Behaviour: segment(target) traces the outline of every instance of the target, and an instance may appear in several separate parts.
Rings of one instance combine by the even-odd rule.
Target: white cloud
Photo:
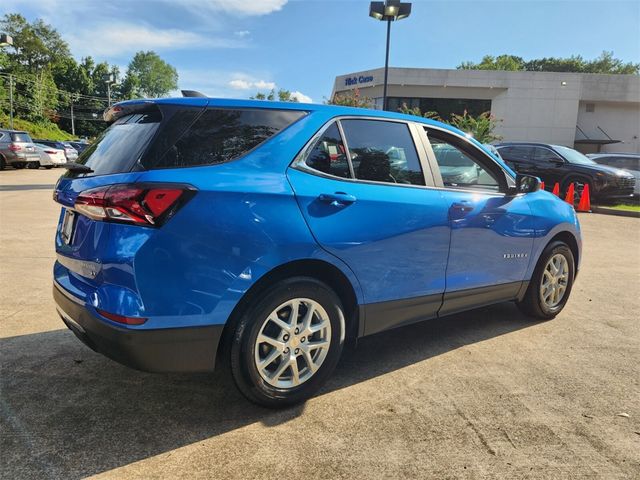
[[[220,47],[232,48],[241,46],[232,39],[205,37],[196,33],[175,29],[159,29],[139,24],[123,23],[113,23],[103,24],[94,26],[90,29],[70,32],[67,37],[74,53],[79,56],[89,55],[98,56],[113,56],[130,53],[141,50],[152,49],[162,50],[201,47],[215,48]]]
[[[248,90],[252,89],[263,90],[268,90],[275,89],[276,85],[275,82],[271,82],[263,80],[254,80],[243,78],[234,78],[228,82],[228,86],[234,89],[239,90]]]
[[[295,91],[291,92],[291,97],[302,103],[313,103],[313,102],[312,98],[298,91]]]
[[[222,10],[228,13],[242,15],[265,15],[282,9],[288,0],[191,0],[186,3],[194,8],[208,8],[212,10]]]
[[[243,31],[238,31],[234,32],[234,35],[240,38],[244,38],[250,35],[250,31],[246,30],[241,30]]]

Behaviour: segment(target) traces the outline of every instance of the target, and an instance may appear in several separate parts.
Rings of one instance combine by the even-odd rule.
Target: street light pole
[[[13,102],[14,104],[13,93],[13,77],[10,73],[9,76],[9,86],[10,108],[10,129],[13,129],[13,113],[14,107]]]
[[[391,20],[387,20],[387,25],[386,48],[385,64],[384,75],[383,100],[383,110],[387,110],[388,106],[387,101],[388,75],[389,54],[390,48],[390,40]]]
[[[387,0],[383,2],[379,1],[371,2],[370,7],[369,15],[375,19],[387,22],[386,53],[385,58],[383,96],[383,110],[387,110],[388,106],[388,98],[387,94],[388,88],[388,71],[390,47],[390,39],[391,21],[400,20],[409,16],[411,12],[411,3],[405,2],[400,2],[400,0]]]

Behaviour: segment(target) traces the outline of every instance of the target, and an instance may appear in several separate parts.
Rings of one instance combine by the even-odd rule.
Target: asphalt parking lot
[[[556,320],[539,323],[526,320],[512,304],[503,304],[400,329],[361,340],[357,349],[347,351],[334,377],[319,395],[300,407],[275,412],[251,405],[236,391],[223,371],[210,375],[166,375],[141,373],[116,364],[84,347],[56,316],[51,295],[51,268],[54,260],[53,237],[59,209],[50,196],[60,170],[0,171],[0,478],[158,477],[195,478],[540,478],[640,478],[640,219],[583,214],[584,260],[568,306]]]

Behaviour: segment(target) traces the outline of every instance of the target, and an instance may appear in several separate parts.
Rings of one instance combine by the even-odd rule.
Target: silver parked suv
[[[32,140],[28,133],[23,131],[0,129],[0,170],[4,169],[6,165],[11,165],[15,168],[23,168],[26,166],[37,168],[40,157]]]

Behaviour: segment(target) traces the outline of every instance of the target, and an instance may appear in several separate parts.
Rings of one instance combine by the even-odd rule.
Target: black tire
[[[231,344],[229,349],[231,372],[237,386],[246,398],[257,404],[272,408],[281,408],[302,402],[312,396],[325,382],[335,369],[343,349],[344,337],[344,316],[341,301],[334,291],[320,281],[307,277],[295,277],[276,283],[257,298],[253,304],[247,307],[237,322],[234,333],[229,340]],[[326,313],[331,327],[330,344],[324,360],[319,367],[306,381],[295,387],[279,388],[268,383],[259,373],[254,356],[257,339],[267,317],[284,303],[297,298],[311,299],[321,305]],[[279,363],[281,357],[276,357]]]
[[[27,164],[27,168],[30,169],[39,169],[40,167],[40,163],[38,162],[30,162]]]
[[[45,169],[49,170],[53,168],[53,165],[49,165],[45,166]]]
[[[575,276],[575,260],[572,252],[568,245],[560,241],[555,241],[548,245],[540,256],[526,292],[522,300],[516,303],[525,315],[535,318],[545,320],[552,319],[560,313],[566,304],[570,296]],[[547,305],[542,298],[540,291],[545,269],[550,259],[557,254],[563,255],[566,259],[569,267],[567,285],[563,296],[558,304],[552,308]]]
[[[0,157],[0,171],[5,169],[6,165],[6,163],[4,158],[1,154]]]
[[[565,183],[563,191],[565,196],[568,190],[570,184],[573,183],[575,188],[574,199],[574,206],[578,205],[585,185],[589,185],[590,196],[593,197],[593,184],[589,178],[585,177],[570,177]]]
[[[16,169],[21,169],[25,168],[26,164],[25,162],[17,162],[12,164],[12,166]]]

